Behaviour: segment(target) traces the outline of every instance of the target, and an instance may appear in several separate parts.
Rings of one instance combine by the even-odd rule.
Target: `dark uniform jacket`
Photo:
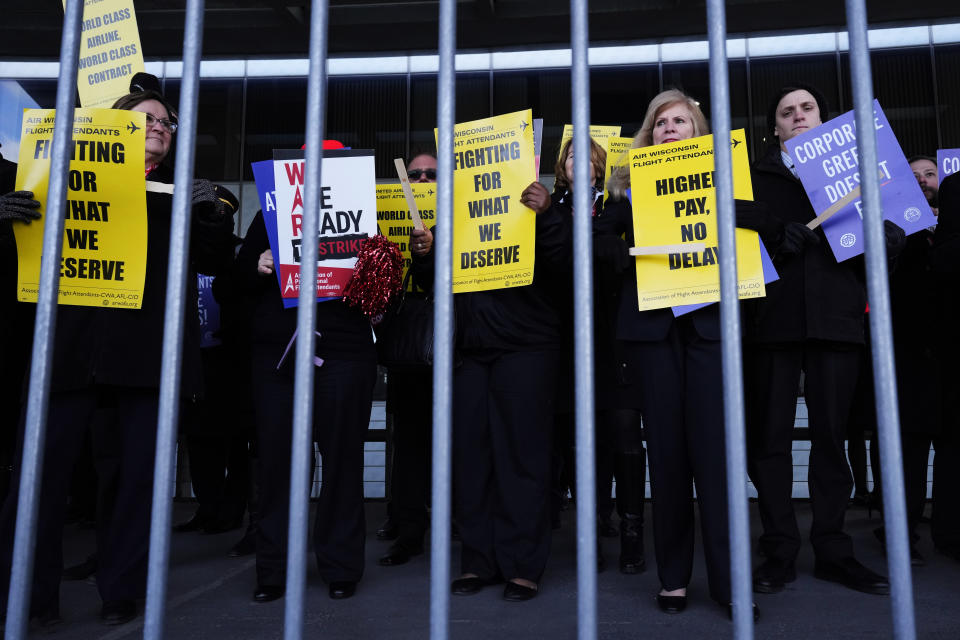
[[[56,391],[79,389],[95,384],[145,388],[159,388],[171,221],[172,194],[146,192],[148,232],[145,281],[141,309],[105,309],[83,306],[59,305],[56,326],[52,389]],[[214,275],[229,266],[232,255],[232,217],[216,215],[212,204],[205,203],[193,207],[187,282],[184,304],[184,325],[182,347],[182,390],[185,395],[195,395],[201,391],[200,377],[197,272]],[[173,183],[173,171],[161,165],[148,176],[148,181]]]
[[[738,218],[738,225],[758,230],[774,260],[780,279],[766,286],[766,297],[748,301],[743,305],[746,340],[763,343],[794,342],[810,339],[826,340],[860,344],[864,342],[864,315],[866,300],[862,257],[853,258],[841,263],[837,262],[821,230],[816,230],[821,242],[815,245],[808,243],[800,254],[789,256],[777,255],[783,236],[783,225],[790,222],[806,224],[816,216],[802,185],[783,164],[779,147],[771,146],[765,155],[754,164],[751,173],[755,201],[759,210],[753,222],[745,223]]]
[[[457,348],[464,350],[489,349],[511,351],[530,351],[559,348],[561,340],[561,323],[559,305],[554,293],[563,286],[569,286],[569,272],[572,250],[572,218],[553,207],[536,216],[536,239],[534,276],[532,284],[527,286],[458,294],[454,296]],[[426,256],[413,258],[414,281],[417,286],[428,291],[432,291],[434,251],[432,249]]]
[[[653,341],[665,339],[675,319],[671,308],[654,309],[641,312],[638,305],[636,270],[631,262],[626,270],[622,282],[616,326],[616,337],[621,340],[632,341]],[[637,244],[634,237],[631,203],[626,199],[615,200],[610,198],[596,224],[597,232],[624,236],[628,247],[632,247]],[[714,304],[690,313],[689,316],[698,335],[709,340],[720,340],[719,305]]]
[[[273,348],[276,352],[276,360],[278,364],[297,328],[297,307],[284,309],[278,280],[275,274],[265,275],[257,271],[259,256],[270,247],[262,212],[258,212],[251,224],[236,259],[234,281],[246,294],[250,311],[251,341],[254,346]],[[349,306],[340,299],[317,303],[315,353],[319,358],[375,362],[376,356],[369,320],[357,309]],[[296,349],[291,346],[281,371],[292,372]]]

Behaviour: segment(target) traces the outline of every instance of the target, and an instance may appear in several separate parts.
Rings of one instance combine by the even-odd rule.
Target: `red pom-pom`
[[[367,316],[371,318],[383,313],[388,307],[393,297],[400,291],[402,284],[403,257],[398,247],[382,235],[376,235],[367,239],[362,245],[350,280],[344,290],[344,300],[352,306],[357,307]]]

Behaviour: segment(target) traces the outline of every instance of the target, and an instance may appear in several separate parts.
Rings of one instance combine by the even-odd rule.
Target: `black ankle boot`
[[[620,520],[620,548],[619,569],[624,574],[636,574],[645,570],[643,535],[643,523],[645,476],[645,451],[641,449],[635,452],[621,453],[616,454],[617,499],[616,504]]]
[[[620,546],[619,567],[620,573],[635,574],[645,571],[645,565],[643,535],[643,517],[632,514],[624,514],[620,521]]]

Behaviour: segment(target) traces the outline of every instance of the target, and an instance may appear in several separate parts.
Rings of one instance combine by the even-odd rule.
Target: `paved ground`
[[[227,638],[237,640],[281,637],[284,600],[258,605],[250,600],[255,581],[252,558],[228,558],[224,553],[240,534],[236,532],[219,535],[180,534],[173,536],[167,637],[173,639]],[[367,571],[354,599],[333,602],[312,566],[309,571],[305,637],[419,639],[428,638],[428,559],[422,555],[403,567],[382,568],[375,561],[389,544],[375,540],[372,533],[382,519],[385,506],[374,502],[368,505]],[[572,511],[565,513],[565,526],[555,534],[553,552],[539,597],[527,603],[507,603],[500,598],[501,588],[491,587],[476,596],[451,598],[451,638],[535,638],[564,639],[576,637],[576,582]],[[763,615],[756,628],[756,638],[891,638],[891,598],[861,594],[812,578],[812,552],[805,546],[798,563],[799,578],[783,594],[755,596]],[[733,626],[707,596],[702,558],[698,558],[690,591],[690,607],[683,615],[667,616],[657,609],[653,599],[658,587],[648,526],[647,557],[650,568],[640,576],[624,576],[611,567],[599,576],[599,637],[604,638],[730,638]],[[934,553],[925,526],[920,548],[929,563],[913,572],[918,638],[956,640],[960,635],[960,565]],[[64,582],[60,604],[65,623],[43,634],[65,639],[114,640],[141,637],[143,617],[120,627],[103,627],[97,620],[100,602],[94,585],[83,582]],[[860,509],[851,511],[847,521],[860,559],[873,569],[885,571],[884,555],[870,531],[880,523]],[[65,543],[67,563],[79,562],[93,548],[92,532],[69,529]],[[616,566],[617,540],[603,539],[608,565]],[[193,507],[188,504],[176,504],[173,521],[188,519]],[[809,525],[809,504],[797,502],[802,529]],[[754,531],[759,531],[753,506]]]

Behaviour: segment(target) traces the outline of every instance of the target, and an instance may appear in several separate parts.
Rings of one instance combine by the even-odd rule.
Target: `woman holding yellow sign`
[[[721,352],[718,308],[715,304],[676,318],[670,308],[639,311],[636,272],[631,268],[623,283],[616,329],[622,373],[621,408],[642,411],[646,433],[653,504],[654,544],[661,589],[655,598],[660,608],[666,613],[680,613],[687,607],[686,589],[692,574],[695,520],[692,499],[694,482],[699,504],[710,597],[726,607],[731,601],[722,393]],[[696,100],[673,88],[654,97],[634,141],[634,148],[666,144],[708,134],[707,122]],[[625,234],[628,245],[635,245],[631,204],[626,198],[630,177],[623,172],[610,180],[611,201],[598,222],[598,231],[616,235]],[[639,419],[634,425],[639,439]]]
[[[118,462],[109,497],[98,516],[97,586],[103,602],[100,619],[106,624],[121,624],[137,616],[136,600],[145,596],[161,356],[171,220],[173,170],[163,164],[177,127],[176,116],[152,77],[156,90],[137,91],[118,99],[113,108],[145,113],[145,171],[149,184],[161,183],[146,194],[146,255],[133,256],[145,263],[145,278],[140,309],[60,304],[57,315],[49,408],[36,539],[36,557],[29,615],[45,625],[59,622],[59,588],[63,561],[61,544],[64,510],[73,468],[85,433],[98,409],[112,409],[116,411],[115,439],[109,444]],[[195,270],[214,274],[232,260],[232,212],[208,180],[194,182],[190,255],[191,272],[184,307],[182,396],[186,399],[200,392],[199,332]],[[0,515],[0,581],[9,579],[18,490],[13,487]],[[111,217],[134,213],[123,209],[109,212]],[[130,162],[139,170],[139,158],[129,157]]]

